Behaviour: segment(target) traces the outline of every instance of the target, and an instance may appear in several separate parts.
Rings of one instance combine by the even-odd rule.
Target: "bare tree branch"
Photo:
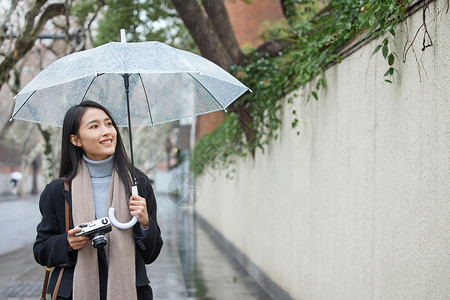
[[[27,52],[31,49],[43,28],[46,22],[56,16],[64,14],[65,10],[65,5],[61,3],[55,3],[47,6],[37,22],[34,21],[40,13],[40,11],[46,2],[46,0],[35,0],[26,15],[24,24],[18,36],[13,50],[8,53],[0,64],[0,86],[7,82],[10,75],[9,72],[19,60],[23,58]]]
[[[90,44],[93,44],[91,29],[91,26],[96,19],[100,11],[103,7],[104,6],[104,2],[101,3],[99,0],[99,5],[97,5],[96,10],[90,21],[89,21],[87,25],[86,30],[88,34],[87,37],[89,40]],[[81,34],[86,34],[83,28]],[[86,39],[84,42],[86,43]],[[85,48],[85,45],[84,46]]]
[[[11,0],[11,7],[9,11],[8,11],[6,15],[3,19],[0,24],[0,47],[1,47],[6,37],[6,33],[7,27],[6,25],[10,20],[12,13],[15,9],[17,7],[18,1],[19,0]]]
[[[41,17],[39,19],[35,26],[33,31],[32,32],[32,36],[37,38],[42,29],[47,21],[57,16],[65,14],[66,10],[65,4],[59,3],[53,3],[55,4],[50,4],[45,10]]]

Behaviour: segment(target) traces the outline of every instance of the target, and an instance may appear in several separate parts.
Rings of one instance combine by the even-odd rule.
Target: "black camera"
[[[105,234],[111,231],[112,229],[111,223],[108,217],[103,218],[99,219],[86,223],[82,224],[78,226],[82,230],[74,235],[77,236],[83,235],[87,237],[92,240],[92,244],[94,248],[99,248],[105,246],[107,242]]]

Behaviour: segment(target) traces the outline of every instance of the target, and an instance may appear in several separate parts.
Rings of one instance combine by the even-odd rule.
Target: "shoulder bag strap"
[[[45,300],[46,298],[47,284],[48,286],[49,276],[51,268],[47,267],[46,266],[44,282],[42,290],[42,292],[40,300]]]
[[[52,300],[55,300],[57,297],[62,277],[64,270],[64,268],[61,268],[59,274],[55,287],[52,297]],[[68,203],[66,198],[65,200],[65,224],[66,232],[70,231],[69,230],[69,208]],[[67,181],[64,181],[64,186],[66,191],[69,191],[69,185]]]
[[[52,268],[46,267],[46,271],[44,281],[42,292],[40,300],[44,300],[46,299],[46,295],[49,278],[49,277],[51,269]],[[65,268],[61,268],[60,271],[55,287],[52,298],[52,300],[56,299],[61,281],[64,269]],[[68,203],[66,198],[65,201],[65,228],[67,233],[69,230],[69,208]],[[66,191],[69,191],[69,185],[67,181],[64,182],[64,187]]]
[[[45,276],[43,288],[40,300],[45,300],[46,298],[46,294],[48,283],[50,271],[51,269],[48,267],[46,267],[46,271]],[[55,300],[57,297],[64,269],[65,268],[61,268],[58,277],[54,290],[52,297],[52,300]],[[66,198],[65,201],[65,228],[67,233],[69,230],[69,206]],[[66,191],[69,191],[69,185],[67,181],[64,181],[64,187]]]

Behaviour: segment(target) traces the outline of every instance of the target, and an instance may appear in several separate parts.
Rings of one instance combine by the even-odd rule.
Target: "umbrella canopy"
[[[134,126],[150,126],[225,109],[236,99],[249,89],[226,71],[203,57],[156,42],[124,43],[112,42],[95,48],[68,55],[54,62],[41,72],[16,95],[12,118],[50,125],[62,126],[64,115],[68,109],[84,100],[94,100],[109,109],[119,126],[128,126],[127,101],[123,75],[127,75],[129,83],[129,96],[131,123]]]

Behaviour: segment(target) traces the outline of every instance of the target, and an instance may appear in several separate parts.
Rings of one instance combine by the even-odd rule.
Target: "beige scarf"
[[[121,230],[113,226],[111,232],[106,235],[107,239],[107,244],[105,250],[108,263],[108,271],[107,300],[137,299],[135,279],[135,245],[132,232],[132,228],[125,230]],[[90,242],[78,251],[77,263],[74,270],[73,289],[73,300],[91,300],[100,298],[98,260],[97,253]],[[95,219],[95,212],[91,179],[88,168],[84,160],[82,160],[78,168],[77,174],[72,183],[72,215],[75,226],[91,221]],[[128,222],[131,218],[128,205],[129,201],[126,196],[125,189],[115,169],[113,169],[108,195],[107,204],[107,210],[111,207],[115,207],[116,217],[119,222]]]

